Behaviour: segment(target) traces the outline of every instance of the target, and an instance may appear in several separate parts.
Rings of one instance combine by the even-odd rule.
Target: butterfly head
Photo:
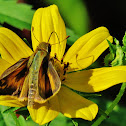
[[[51,52],[51,45],[50,44],[45,42],[42,42],[38,45],[37,50],[43,50],[49,53]]]

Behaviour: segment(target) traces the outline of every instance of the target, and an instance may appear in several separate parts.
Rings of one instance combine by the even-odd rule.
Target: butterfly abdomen
[[[29,86],[28,100],[28,106],[33,106],[34,102],[34,100],[36,92],[36,88],[35,84],[31,83]]]

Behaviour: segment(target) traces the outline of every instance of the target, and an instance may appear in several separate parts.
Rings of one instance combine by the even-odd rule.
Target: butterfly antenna
[[[58,35],[54,30],[53,32],[52,31],[49,37],[48,41],[48,43],[51,37],[54,32],[55,33],[58,39],[58,40],[60,44],[60,41]]]
[[[34,27],[32,27],[32,32],[35,39],[40,43],[40,42],[36,37],[36,35],[35,37],[33,30],[34,32]]]
[[[58,39],[59,43],[51,44],[52,45],[58,44],[69,38],[71,36],[68,36],[63,40],[60,42],[58,35],[54,30],[53,33],[52,31],[49,37],[48,41],[48,43],[50,39],[52,34],[55,33]]]
[[[54,30],[53,32],[52,31],[47,42],[48,44],[49,42],[51,37],[53,33],[54,33],[55,33],[58,39],[59,43],[51,44],[52,45],[58,44],[69,38],[71,36],[68,36],[63,40],[60,42],[58,35]],[[32,27],[32,32],[35,39],[39,42],[40,42],[36,37],[33,31],[34,31],[34,27]]]
[[[64,40],[60,41],[62,42],[70,37],[71,36],[67,36]]]
[[[54,30],[53,32],[52,31],[49,37],[48,42],[48,44],[51,37],[54,32],[55,33],[58,39],[58,43],[52,44],[51,45],[59,44],[61,50],[61,48],[60,41],[58,35]],[[56,55],[55,56],[56,58]]]

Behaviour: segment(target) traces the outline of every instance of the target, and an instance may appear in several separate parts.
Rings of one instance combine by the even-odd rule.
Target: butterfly
[[[28,103],[27,103],[29,107],[33,107],[34,103],[35,102],[40,103],[44,103],[56,94],[57,94],[60,89],[61,85],[61,81],[59,76],[52,63],[53,57],[51,60],[50,58],[51,46],[50,44],[45,42],[41,42],[38,46],[37,48],[31,56],[27,58],[23,58],[21,59],[13,65],[3,72],[3,73],[0,78],[0,95],[9,95],[17,97],[21,101],[28,101]]]

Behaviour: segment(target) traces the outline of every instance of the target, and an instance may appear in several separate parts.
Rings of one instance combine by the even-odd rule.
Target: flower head
[[[126,82],[125,74],[126,74],[126,66],[108,67],[88,70],[78,71],[87,67],[93,63],[99,57],[102,52],[108,48],[108,44],[106,39],[112,42],[112,37],[106,27],[100,27],[92,31],[78,39],[70,48],[64,55],[66,44],[66,32],[65,25],[59,13],[58,9],[56,5],[52,5],[45,8],[41,8],[36,11],[33,18],[32,25],[31,36],[32,34],[32,44],[34,52],[39,44],[40,43],[45,42],[49,42],[51,46],[51,50],[49,59],[52,63],[59,76],[62,83],[59,91],[49,99],[43,103],[35,102],[33,108],[28,106],[28,109],[33,120],[41,125],[46,123],[52,120],[61,112],[66,116],[72,118],[82,118],[86,120],[90,120],[90,121],[94,119],[98,111],[98,106],[92,101],[88,100],[74,92],[70,88],[78,91],[85,92],[98,92],[106,89],[114,85],[122,82]],[[0,28],[0,51],[1,55],[0,64],[0,75],[9,67],[18,61],[22,58],[26,58],[32,55],[33,51],[14,33],[8,29],[4,28]],[[19,85],[19,81],[18,83],[11,83],[14,85],[8,85],[4,88],[1,84],[0,93],[0,104],[5,106],[20,107],[27,106],[27,101],[21,101],[16,95],[12,95],[13,89]],[[55,32],[55,33],[50,36],[51,32]],[[72,72],[76,70],[78,72]],[[22,89],[19,88],[21,92]],[[3,82],[0,83],[3,84]],[[1,91],[4,90],[4,92]]]

